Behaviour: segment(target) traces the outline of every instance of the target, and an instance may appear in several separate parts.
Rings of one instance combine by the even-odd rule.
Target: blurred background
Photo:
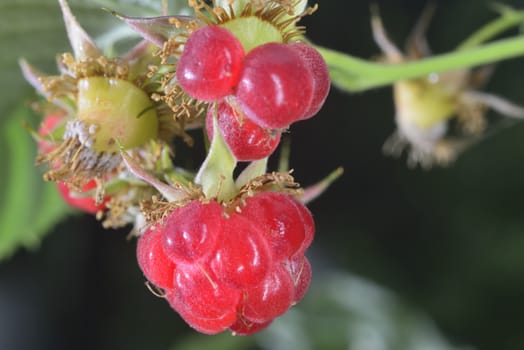
[[[94,218],[71,211],[38,243],[36,223],[40,211],[50,211],[57,202],[43,203],[41,179],[32,163],[33,143],[17,119],[38,123],[27,107],[35,94],[21,76],[16,61],[22,55],[44,71],[54,73],[54,54],[69,49],[58,5],[55,1],[0,0],[0,127],[0,155],[4,163],[0,168],[0,217],[11,217],[15,206],[25,211],[0,228],[0,243],[28,230],[34,233],[26,242],[31,248],[22,248],[0,263],[0,350],[48,349],[338,349],[365,350],[414,349],[524,349],[524,123],[497,131],[461,156],[450,168],[408,169],[405,157],[397,160],[382,155],[382,144],[394,130],[394,110],[390,86],[352,95],[333,88],[322,112],[315,118],[292,126],[291,167],[297,180],[305,186],[315,182],[340,165],[346,172],[324,195],[309,205],[317,224],[316,240],[308,253],[315,271],[311,288],[305,299],[267,330],[253,337],[205,336],[192,331],[163,300],[151,294],[135,261],[135,240],[126,240],[128,229],[104,231]],[[319,0],[319,11],[304,20],[309,38],[317,44],[364,58],[376,57],[379,52],[371,37],[368,1]],[[489,1],[467,0],[440,1],[427,37],[435,53],[450,51],[476,29],[496,17]],[[425,2],[413,0],[390,0],[379,2],[385,26],[394,41],[401,45],[419,16]],[[524,105],[523,72],[524,60],[520,58],[499,63],[486,90]],[[111,1],[71,1],[73,12],[95,39],[118,22],[99,8]],[[154,14],[160,3],[153,0],[122,1],[130,14],[142,7]],[[524,9],[524,1],[504,0],[507,5]],[[29,139],[13,150],[13,139]],[[500,116],[489,114],[492,120],[501,120]],[[516,29],[505,34],[517,35]]]

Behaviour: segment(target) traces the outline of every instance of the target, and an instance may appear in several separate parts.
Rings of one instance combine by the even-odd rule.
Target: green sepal
[[[243,170],[237,178],[235,182],[236,188],[239,189],[249,183],[249,181],[266,173],[267,167],[268,157],[262,159],[253,161]]]
[[[236,166],[237,162],[224,140],[216,119],[216,110],[213,119],[214,136],[210,146],[208,154],[200,169],[195,179],[195,183],[201,185],[204,193],[207,197],[211,198],[215,197],[220,200],[227,200],[232,198],[236,193],[236,188],[233,176],[233,172]]]

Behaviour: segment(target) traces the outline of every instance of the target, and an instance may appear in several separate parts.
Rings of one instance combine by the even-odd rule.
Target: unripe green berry
[[[78,80],[78,119],[94,126],[93,141],[92,148],[100,152],[118,152],[118,143],[125,148],[133,148],[141,145],[158,135],[158,120],[155,110],[151,108],[152,103],[147,94],[137,86],[125,80],[103,77],[91,77]]]

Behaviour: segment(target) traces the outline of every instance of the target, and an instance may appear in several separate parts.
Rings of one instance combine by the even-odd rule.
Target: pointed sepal
[[[172,202],[183,199],[187,196],[187,192],[168,185],[162,182],[150,174],[145,170],[128,154],[123,150],[121,150],[120,153],[125,164],[127,168],[133,175],[149,184],[159,191],[169,202]]]
[[[339,167],[332,172],[327,176],[319,182],[304,189],[303,193],[299,199],[302,203],[306,204],[312,201],[317,198],[328,189],[329,186],[342,175],[344,171],[342,167]]]
[[[216,197],[220,200],[227,200],[233,198],[236,193],[236,187],[233,178],[233,172],[236,166],[236,160],[232,154],[224,140],[220,130],[218,127],[215,115],[213,119],[214,136],[208,154],[201,167],[195,179],[195,183],[201,185],[203,191],[207,197],[211,198]]]
[[[267,167],[268,157],[262,159],[253,161],[243,170],[237,178],[235,182],[236,188],[239,189],[246,185],[253,179],[261,176],[267,172]]]
[[[59,0],[59,2],[62,12],[69,40],[76,59],[83,60],[90,57],[97,57],[102,56],[102,52],[97,47],[91,38],[80,25],[72,13],[70,8],[66,1],[67,0]]]
[[[139,34],[145,39],[160,47],[171,38],[181,34],[188,34],[192,28],[203,25],[203,22],[196,18],[191,16],[185,16],[181,15],[177,16],[168,16],[150,17],[146,18],[125,16],[114,11],[105,9],[119,19],[125,22],[128,26]]]
[[[21,69],[23,75],[26,81],[32,86],[43,96],[47,98],[50,98],[50,93],[46,92],[41,81],[41,78],[45,77],[45,74],[41,72],[22,58],[23,59],[19,59],[19,65]]]

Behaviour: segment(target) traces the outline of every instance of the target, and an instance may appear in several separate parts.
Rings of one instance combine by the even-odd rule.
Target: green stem
[[[485,25],[471,35],[458,46],[456,50],[462,50],[477,46],[493,38],[511,28],[520,24],[524,23],[524,11],[516,11],[505,7],[500,9],[501,15],[500,17]]]
[[[524,55],[524,36],[501,40],[481,46],[434,56],[423,60],[393,65],[374,63],[332,50],[321,47],[317,47],[329,66],[332,82],[339,87],[350,92],[356,92],[391,84],[396,81],[416,78],[435,73],[487,64]]]

